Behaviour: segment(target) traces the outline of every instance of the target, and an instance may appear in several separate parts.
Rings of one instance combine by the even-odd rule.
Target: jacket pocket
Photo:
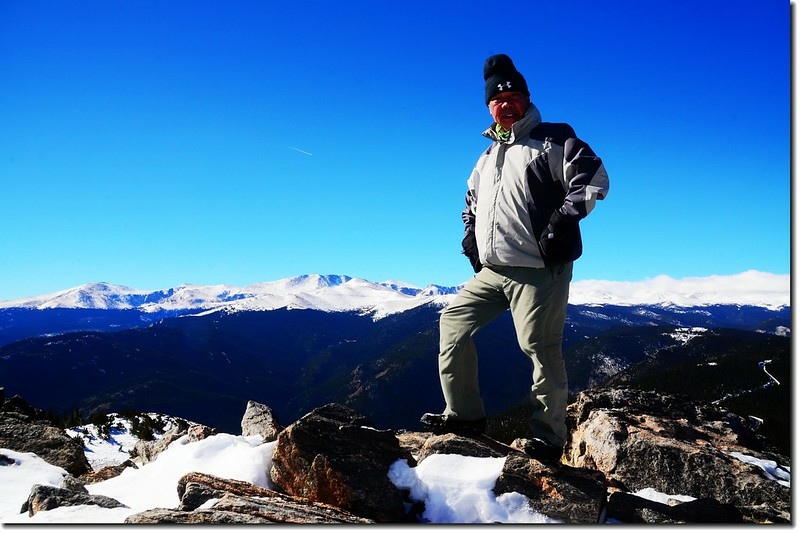
[[[551,217],[551,221],[543,232],[539,240],[539,246],[545,265],[550,266],[564,264],[575,260],[582,255],[582,240],[578,220],[571,221],[559,216],[557,212]]]

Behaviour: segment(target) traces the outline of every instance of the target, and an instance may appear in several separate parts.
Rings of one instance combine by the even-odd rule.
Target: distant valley
[[[96,411],[117,412],[126,409],[171,414],[235,432],[248,399],[270,405],[282,421],[289,423],[315,407],[332,402],[345,404],[367,415],[377,427],[415,428],[421,412],[441,410],[443,406],[436,367],[439,313],[449,296],[441,289],[430,300],[378,318],[363,309],[338,311],[305,308],[185,310],[165,309],[156,312],[127,308],[42,308],[7,307],[0,309],[0,382],[8,395],[19,394],[38,406],[61,414],[76,408],[86,415]],[[647,305],[586,305],[570,305],[564,345],[572,393],[611,381],[662,390],[705,401],[725,400],[731,407],[764,421],[765,430],[785,423],[790,403],[790,307],[774,309],[749,305],[703,305],[690,307]],[[518,348],[508,312],[476,336],[480,357],[481,388],[489,414],[500,413],[524,402],[530,385],[530,364]],[[780,385],[773,383],[759,364],[765,361]]]

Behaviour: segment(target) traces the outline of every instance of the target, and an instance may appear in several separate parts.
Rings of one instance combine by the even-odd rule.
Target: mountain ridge
[[[376,422],[390,421],[411,427],[425,410],[437,409],[442,397],[436,367],[439,308],[431,304],[376,320],[356,311],[335,313],[306,309],[185,314],[143,322],[138,311],[45,310],[6,310],[0,313],[0,373],[9,391],[28,397],[47,408],[79,407],[84,412],[128,407],[146,411],[167,412],[225,428],[238,421],[218,419],[249,397],[270,405],[283,417],[294,417],[308,407],[336,401],[365,412]],[[563,337],[571,391],[601,384],[619,372],[654,357],[667,363],[684,351],[720,334],[726,339],[742,333],[719,333],[726,327],[746,331],[755,357],[779,360],[790,342],[789,310],[775,311],[744,306],[668,309],[606,306],[600,314],[597,308],[570,305]],[[486,362],[480,375],[488,412],[498,412],[522,402],[530,385],[530,364],[517,345],[510,313],[505,313],[475,336],[476,346]],[[698,354],[696,364],[711,359],[720,351],[715,348]],[[787,376],[777,376],[783,384]]]
[[[227,311],[289,309],[314,309],[326,311],[359,311],[380,318],[427,304],[446,305],[464,285],[448,287],[432,284],[422,288],[399,281],[374,282],[344,275],[307,274],[273,281],[260,282],[242,287],[227,284],[213,285],[183,284],[173,288],[148,291],[102,282],[90,283],[44,295],[0,302],[0,308],[136,309],[148,313],[182,310],[205,311],[223,309]],[[594,280],[572,281],[570,303],[576,305],[650,305],[681,307],[736,304],[778,309],[790,306],[790,276],[749,270],[740,274],[676,279],[664,275],[637,282]]]

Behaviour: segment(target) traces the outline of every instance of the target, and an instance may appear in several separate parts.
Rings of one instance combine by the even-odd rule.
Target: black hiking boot
[[[563,452],[563,448],[550,443],[538,438],[532,438],[530,439],[526,439],[523,450],[527,455],[546,464],[560,464]]]
[[[482,418],[475,420],[465,421],[454,419],[443,414],[425,413],[420,420],[424,431],[429,431],[439,435],[450,433],[468,437],[475,437],[483,435],[486,429],[486,419]]]

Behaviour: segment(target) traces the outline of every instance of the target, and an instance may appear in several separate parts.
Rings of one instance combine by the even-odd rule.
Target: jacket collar
[[[504,142],[508,144],[513,144],[515,140],[524,137],[535,127],[541,123],[541,115],[537,107],[532,102],[523,117],[512,125],[510,138],[506,141],[502,141],[495,130],[496,123],[492,123],[490,127],[483,132],[483,135],[496,142]]]

